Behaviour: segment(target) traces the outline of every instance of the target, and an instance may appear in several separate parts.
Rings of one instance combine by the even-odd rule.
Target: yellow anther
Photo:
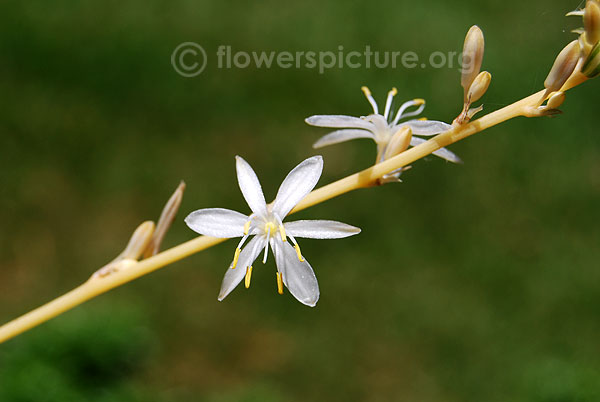
[[[367,86],[363,86],[362,85],[361,90],[365,95],[366,96],[370,96],[371,94],[371,92]]]
[[[248,288],[249,288],[251,280],[252,270],[253,269],[252,266],[248,266],[246,270],[245,281],[245,287]]]
[[[238,261],[241,250],[242,249],[236,248],[236,250],[234,256],[234,257],[231,268],[234,269],[235,269]]]
[[[277,281],[277,286],[278,292],[281,296],[283,293],[283,285],[282,274],[279,272],[276,273]]]
[[[397,89],[398,88],[393,87],[390,92],[390,93],[392,96],[396,96],[398,92]]]
[[[422,105],[426,103],[424,99],[420,98],[415,98],[417,99],[413,99],[413,101],[415,104],[416,105]]]
[[[250,220],[246,222],[244,226],[244,235],[248,235],[251,222]]]
[[[421,121],[427,121],[428,120],[427,117],[422,117],[417,120]]]
[[[298,244],[297,243],[294,247],[296,251],[297,255],[298,258],[300,262],[304,262],[304,259],[301,253],[300,248]]]
[[[279,225],[279,228],[282,241],[285,242],[287,238],[284,226],[283,225]]]

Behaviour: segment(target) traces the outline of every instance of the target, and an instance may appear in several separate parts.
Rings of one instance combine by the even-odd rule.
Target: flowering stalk
[[[385,176],[437,151],[468,137],[510,119],[521,116],[531,117],[545,115],[543,103],[552,97],[553,92],[544,89],[503,108],[488,114],[476,120],[454,125],[448,130],[428,140],[380,162],[371,167],[315,190],[304,197],[289,213],[294,213],[351,191],[380,184]],[[224,239],[207,236],[201,236],[138,262],[132,259],[125,269],[118,269],[105,276],[93,275],[89,280],[73,290],[30,312],[0,327],[0,343],[12,338],[97,296],[140,277],[225,241]],[[563,93],[589,79],[588,78],[576,69],[558,91]]]

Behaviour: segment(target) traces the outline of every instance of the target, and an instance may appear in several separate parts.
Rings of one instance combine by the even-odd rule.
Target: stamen
[[[375,101],[368,87],[364,86],[360,88],[363,92],[365,96],[371,105],[375,114],[379,114],[378,109],[377,103]]]
[[[294,245],[298,258],[300,262],[304,262],[304,258],[302,256],[299,245],[298,244],[294,237],[290,235],[289,237],[291,241]]]
[[[277,284],[278,294],[282,295],[283,293],[283,285],[282,274],[279,272],[277,272],[276,275],[277,280]]]
[[[240,248],[236,248],[233,261],[231,267],[231,269],[235,269],[238,261],[241,250]]]
[[[392,104],[393,99],[396,94],[397,94],[397,90],[394,86],[394,88],[388,92],[388,96],[386,102],[384,114],[384,119],[387,121]]]
[[[249,219],[245,224],[244,227],[244,235],[248,235],[251,222]]]
[[[304,259],[301,253],[300,248],[298,244],[295,244],[294,248],[295,248],[297,255],[298,258],[300,262],[304,262]]]
[[[253,267],[252,266],[248,266],[246,271],[245,280],[245,287],[248,288],[249,288],[251,280],[252,271]]]
[[[422,117],[417,120],[421,121],[427,121],[428,120],[427,117]]]
[[[397,124],[399,120],[408,117],[415,116],[421,113],[425,106],[425,100],[420,98],[405,102],[400,108],[397,113],[395,118],[391,124]],[[404,113],[408,108],[414,106],[419,106],[419,108],[413,112],[408,113]]]
[[[270,226],[268,229],[266,240],[267,239],[266,243],[265,244],[264,255],[263,260],[263,264],[265,264],[267,260],[268,251],[270,234]]]
[[[239,258],[239,253],[237,250],[241,250],[242,248],[242,247],[249,236],[248,234],[247,234],[243,236],[237,246],[236,252],[236,253]],[[237,259],[238,258],[234,257],[234,262],[237,263]],[[232,267],[235,268],[235,266]]]
[[[275,213],[273,214],[279,226],[280,235],[283,242],[285,242],[287,239],[285,228],[283,224],[282,220],[277,213]],[[275,231],[275,228],[273,224],[273,228]]]

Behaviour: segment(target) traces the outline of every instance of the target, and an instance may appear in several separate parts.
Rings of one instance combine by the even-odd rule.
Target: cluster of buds
[[[565,99],[565,94],[561,89],[567,81],[574,73],[581,58],[581,47],[578,40],[574,40],[565,46],[557,56],[551,69],[544,83],[546,91],[540,100],[538,106],[528,108],[526,115],[528,117],[551,116],[562,113],[559,109]],[[541,104],[547,99],[546,105]]]
[[[586,4],[584,9],[579,10],[568,13],[567,16],[582,16],[584,27],[573,30],[573,32],[579,34],[579,38],[566,46],[560,53],[557,58],[545,83],[546,88],[550,91],[555,91],[559,90],[575,71],[580,72],[587,78],[593,78],[600,74],[600,0],[587,0]]]
[[[565,101],[565,95],[562,90],[567,81],[576,74],[582,75],[584,79],[593,78],[600,74],[600,4],[598,0],[588,0],[584,9],[571,12],[566,16],[583,16],[584,27],[572,31],[579,34],[579,38],[566,45],[558,55],[544,83],[546,91],[537,108],[530,108],[526,116],[549,116],[561,113],[558,107]],[[541,104],[547,99],[546,104]]]
[[[588,78],[594,78],[600,74],[600,1],[596,0],[587,0],[586,4],[584,9],[571,12],[566,16],[582,16],[584,27],[573,31],[580,34],[579,41],[581,52],[580,58],[581,62],[581,73]]]
[[[491,74],[486,71],[481,71],[481,67],[483,59],[485,43],[483,34],[481,30],[478,26],[472,26],[468,32],[465,38],[462,57],[462,64],[461,85],[464,89],[463,110],[454,121],[454,125],[461,125],[469,122],[475,114],[483,109],[482,105],[471,109],[472,103],[477,101],[486,93],[491,81]]]
[[[130,267],[136,264],[140,258],[148,258],[158,253],[162,242],[167,232],[174,220],[181,204],[185,187],[185,183],[181,182],[164,207],[156,226],[153,221],[146,221],[139,225],[132,235],[125,249],[112,261],[97,271],[92,275],[92,279],[105,277],[110,274]]]

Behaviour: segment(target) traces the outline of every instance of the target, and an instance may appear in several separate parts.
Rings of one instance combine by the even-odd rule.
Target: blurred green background
[[[429,157],[403,176],[404,183],[354,192],[302,212],[297,217],[335,219],[362,227],[362,235],[339,241],[302,241],[303,251],[314,267],[321,287],[321,300],[314,310],[276,292],[273,259],[256,270],[250,290],[238,288],[221,304],[215,300],[235,243],[217,246],[105,295],[0,346],[0,402],[129,401],[535,401],[600,401],[600,227],[600,137],[598,133],[598,82],[591,82],[568,93],[563,115],[552,119],[516,119],[451,147],[466,163],[460,167]],[[321,75],[314,69],[217,69],[215,55],[220,44],[244,51],[336,51],[341,44],[347,50],[415,51],[423,57],[435,51],[460,51],[467,28],[478,23],[487,37],[484,67],[493,74],[492,86],[483,100],[491,111],[540,89],[556,54],[574,36],[568,32],[581,21],[562,17],[579,4],[560,1],[355,1],[351,0],[287,2],[271,1],[4,1],[0,8],[0,320],[7,321],[75,287],[121,251],[134,228],[143,220],[156,219],[165,201],[182,178],[188,185],[180,215],[165,242],[167,247],[195,237],[181,219],[194,209],[216,206],[248,211],[235,182],[234,155],[240,154],[254,166],[270,199],[287,171],[314,152],[310,144],[328,131],[306,126],[302,119],[313,114],[368,114],[370,109],[359,88],[367,84],[381,103],[390,87],[397,86],[400,100],[422,97],[428,100],[425,116],[449,122],[460,112],[462,97],[457,68],[332,69]],[[321,150],[326,164],[321,185],[371,165],[375,146],[363,139]],[[174,47],[189,40],[201,44],[210,56],[203,74],[189,79],[177,75],[169,62]]]

